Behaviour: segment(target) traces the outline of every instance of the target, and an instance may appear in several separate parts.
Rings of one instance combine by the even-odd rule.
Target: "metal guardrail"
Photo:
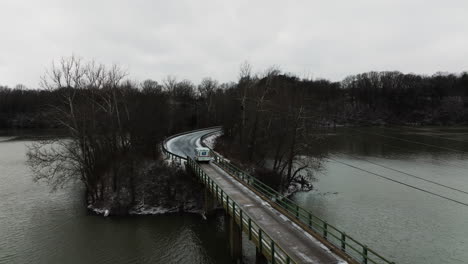
[[[240,227],[241,230],[247,234],[249,239],[255,243],[261,253],[273,264],[291,264],[296,263],[278,244],[276,244],[269,234],[260,228],[260,227],[252,218],[248,213],[243,210],[241,206],[237,203],[216,184],[201,168],[197,162],[190,158],[187,158],[187,165],[206,186],[213,196],[222,206],[226,211]]]
[[[211,127],[193,130],[175,134],[168,137],[162,142],[161,147],[162,151],[169,159],[179,161],[179,163],[182,163],[183,161],[187,161],[187,158],[176,154],[171,152],[167,149],[166,145],[169,140],[179,136],[195,132],[200,131],[218,128],[221,128],[221,126],[215,126]]]
[[[287,212],[286,216],[301,223],[330,243],[357,262],[365,264],[371,263],[376,264],[396,264],[388,260],[376,252],[339,229],[323,220],[300,206],[290,199],[286,197],[262,182],[232,164],[223,157],[212,151],[215,163],[245,184],[251,187],[262,195],[264,199],[279,206]]]
[[[375,264],[395,264],[368,247],[367,245],[361,243],[352,237],[303,208],[290,199],[275,190],[239,168],[235,166],[223,157],[213,151],[211,151],[215,163],[247,186],[255,190],[267,201],[282,208],[286,213],[285,215],[294,221],[297,221],[310,230],[332,244],[339,250],[359,263],[366,264],[372,263]],[[172,153],[167,150],[165,146],[167,140],[180,135],[193,132],[193,131],[173,135],[163,142],[162,151],[172,159],[186,160],[189,167],[192,168],[203,181],[209,181],[209,184],[214,184],[219,189],[216,184],[204,173],[196,162],[189,158],[188,159]],[[229,204],[227,208],[223,203],[223,207],[229,211]],[[231,206],[235,208],[236,206],[241,210],[237,204]],[[219,190],[216,190],[216,195],[218,195]],[[270,237],[270,243],[275,243],[273,242]],[[275,262],[278,263],[289,263],[287,262]],[[221,193],[225,193],[221,189]],[[236,202],[232,201],[233,205]],[[249,239],[251,237],[249,232]],[[262,239],[260,234],[260,241]]]

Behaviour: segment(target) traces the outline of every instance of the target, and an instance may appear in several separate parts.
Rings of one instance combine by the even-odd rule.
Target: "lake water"
[[[295,199],[313,212],[397,263],[419,264],[468,263],[468,207],[374,175],[370,172],[464,203],[468,203],[468,190],[468,128],[436,129],[408,129],[400,130],[360,128],[331,130],[323,134],[322,144],[314,149],[336,160],[325,162],[323,171],[316,178],[314,191],[295,195]],[[51,193],[45,184],[33,183],[31,174],[25,163],[28,140],[3,141],[7,136],[0,137],[0,263],[230,263],[222,214],[206,221],[197,215],[187,214],[178,215],[105,218],[88,214],[83,205],[81,186],[76,185]],[[396,170],[452,187],[459,191],[437,185],[391,170]],[[349,167],[336,161],[364,169],[368,172]],[[252,247],[247,255],[252,256]]]
[[[320,150],[335,160],[326,160],[323,171],[316,176],[315,188],[312,192],[296,194],[294,198],[304,207],[395,262],[413,264],[468,263],[468,128],[435,129],[389,129],[354,128],[329,131],[323,139]],[[458,190],[455,190],[422,180],[413,176],[439,183]],[[460,204],[434,195],[436,194],[464,203]],[[416,189],[411,186],[435,193],[430,194]],[[390,179],[384,179],[371,173],[379,174]],[[363,168],[366,172],[353,167]]]
[[[76,185],[51,193],[48,186],[32,182],[32,176],[26,164],[26,145],[32,141],[1,141],[9,138],[0,135],[0,263],[115,263],[230,263],[229,252],[226,245],[227,237],[225,232],[222,214],[205,221],[199,215],[189,214],[158,216],[119,217],[105,218],[88,214],[83,204],[83,192],[80,186]]]

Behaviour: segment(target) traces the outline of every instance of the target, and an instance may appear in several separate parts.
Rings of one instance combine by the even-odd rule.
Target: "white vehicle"
[[[210,162],[212,158],[210,154],[210,149],[205,147],[197,147],[195,150],[196,153],[195,160],[199,162]]]

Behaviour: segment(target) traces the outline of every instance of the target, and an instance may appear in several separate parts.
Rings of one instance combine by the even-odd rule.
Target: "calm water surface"
[[[205,221],[198,215],[185,214],[181,215],[104,218],[87,214],[82,201],[83,191],[78,185],[51,193],[46,185],[33,183],[31,174],[25,163],[26,145],[32,141],[1,141],[9,138],[0,135],[0,263],[200,263],[230,263],[222,216]]]
[[[317,176],[317,180],[314,184],[316,189],[310,192],[297,194],[294,198],[302,205],[329,222],[343,230],[395,262],[413,264],[468,263],[468,207],[376,176],[329,159],[324,165],[324,170]],[[319,151],[326,153],[331,158],[390,178],[468,204],[468,194],[450,189],[409,176],[404,172],[468,192],[468,128],[438,129],[405,129],[401,131],[390,129],[360,128],[328,131]]]
[[[185,215],[107,218],[89,215],[83,207],[81,187],[74,186],[52,193],[46,185],[32,182],[30,172],[25,164],[26,145],[32,141],[1,141],[9,137],[0,137],[0,263],[230,263],[222,215],[205,221],[196,215]],[[333,161],[327,161],[315,184],[316,189],[310,192],[297,194],[294,198],[305,207],[398,263],[419,264],[468,263],[468,207],[378,177]],[[456,191],[420,180],[392,170],[395,169],[468,192],[468,128],[438,129],[412,129],[398,130],[361,128],[357,129],[341,129],[324,133],[322,144],[314,149],[342,162],[463,202],[468,204],[468,194]],[[253,249],[245,248],[251,258]]]

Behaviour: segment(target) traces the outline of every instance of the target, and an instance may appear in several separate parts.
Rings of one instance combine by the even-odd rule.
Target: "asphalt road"
[[[220,186],[225,193],[239,204],[266,233],[282,248],[291,256],[296,263],[333,264],[342,264],[347,263],[329,250],[321,243],[292,222],[280,212],[273,208],[255,193],[247,188],[213,163],[208,164],[201,164],[201,168]],[[217,128],[194,132],[178,136],[171,139],[166,143],[166,148],[171,152],[184,157],[188,156],[193,157],[195,153],[194,149],[200,145],[200,141],[202,136],[221,129]]]
[[[216,131],[220,131],[220,128],[216,128],[212,129],[208,129],[190,133],[178,136],[171,139],[166,142],[166,148],[171,152],[180,156],[185,157],[190,156],[188,157],[193,157],[195,154],[195,148],[201,146],[200,143],[201,137],[205,135]]]

